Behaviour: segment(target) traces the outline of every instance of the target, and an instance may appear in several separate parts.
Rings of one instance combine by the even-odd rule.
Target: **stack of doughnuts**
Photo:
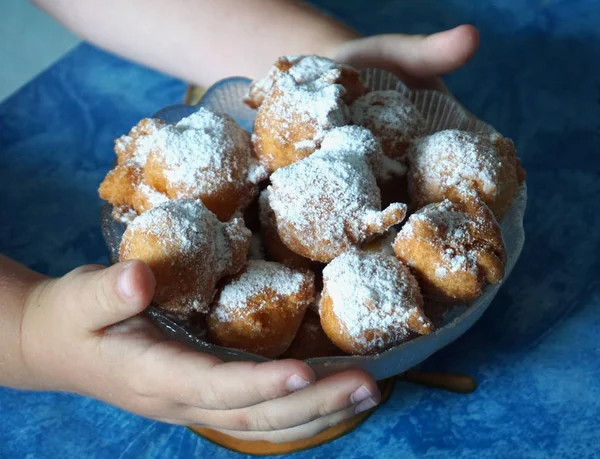
[[[230,116],[202,109],[174,124],[146,118],[114,143],[118,162],[99,187],[100,196],[113,205],[113,218],[128,224],[120,247],[120,260],[143,259],[158,279],[154,302],[172,317],[203,324],[209,342],[269,357],[309,358],[336,355],[369,355],[381,352],[420,335],[431,333],[440,324],[429,311],[470,303],[480,297],[488,285],[503,281],[506,254],[499,222],[513,204],[525,177],[512,142],[498,134],[486,135],[451,129],[430,134],[426,121],[413,104],[398,91],[371,91],[362,84],[358,70],[318,56],[281,57],[264,79],[253,82],[244,101],[257,111],[253,134],[244,131]]]

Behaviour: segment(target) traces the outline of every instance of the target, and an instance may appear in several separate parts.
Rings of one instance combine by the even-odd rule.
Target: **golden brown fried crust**
[[[378,353],[407,340],[415,334],[430,334],[434,327],[423,311],[423,301],[417,281],[407,268],[392,255],[383,253],[359,251],[343,255],[326,268],[324,272],[324,286],[319,310],[322,328],[334,344],[347,353],[357,355],[366,355]]]
[[[276,222],[275,215],[269,204],[268,199],[269,192],[266,190],[260,195],[259,200],[260,224],[262,238],[268,257],[274,261],[296,268],[303,269],[310,269],[314,263],[311,260],[300,255],[290,249],[284,244],[279,235]]]
[[[127,228],[123,236],[120,249],[120,261],[138,259],[144,261],[152,270],[156,279],[156,289],[154,299],[162,308],[179,317],[185,318],[194,312],[205,312],[215,293],[216,284],[222,277],[236,273],[245,263],[250,241],[250,232],[246,230],[241,219],[235,219],[225,224],[221,223],[203,205],[200,201],[174,200],[155,207],[136,219]],[[220,238],[224,243],[217,243]]]
[[[503,279],[506,256],[501,230],[490,210],[485,205],[474,199],[470,201],[453,203],[448,201],[438,204],[432,204],[422,209],[412,216],[400,232],[394,244],[394,250],[399,259],[408,265],[415,274],[425,295],[438,302],[449,304],[468,303],[479,297],[488,284],[497,284]]]
[[[195,184],[190,187],[183,183],[179,183],[168,180],[164,159],[164,152],[159,149],[155,149],[149,153],[144,172],[144,180],[152,187],[172,199],[182,198],[199,199],[222,221],[228,221],[236,211],[244,208],[257,193],[257,186],[247,181],[248,166],[249,136],[247,145],[234,145],[232,150],[228,152],[223,152],[221,170],[206,170],[205,180],[213,180],[213,186],[207,187],[202,187],[203,192],[199,192]]]
[[[280,103],[279,100],[286,97],[284,92],[279,88],[274,88],[265,99],[258,112],[254,126],[254,134],[252,138],[254,149],[259,159],[271,172],[294,163],[311,155],[319,145],[315,143],[313,147],[298,149],[295,144],[314,139],[317,135],[317,125],[304,121],[301,113],[294,113],[288,118],[279,118],[271,107]]]
[[[284,56],[277,59],[265,79],[255,81],[251,84],[247,95],[242,101],[255,110],[260,107],[275,83],[279,72],[288,73],[295,66],[302,63],[305,59],[310,59],[315,56],[299,56],[292,59]],[[345,88],[344,100],[347,104],[351,104],[355,100],[365,94],[368,90],[361,81],[360,74],[357,70],[349,66],[340,64],[330,61],[330,67],[317,73],[312,74],[312,79],[305,81],[296,81],[301,84],[309,83],[321,76],[324,73],[333,70],[337,70],[333,83],[340,84]],[[325,60],[323,57],[318,59]]]
[[[411,209],[416,210],[430,203],[440,202],[444,199],[448,199],[454,202],[464,200],[465,196],[476,195],[485,202],[499,222],[512,206],[514,199],[518,196],[522,184],[525,179],[525,173],[516,154],[513,141],[498,135],[488,137],[480,137],[481,145],[491,145],[495,152],[494,161],[500,166],[491,170],[484,170],[477,174],[455,180],[456,184],[451,185],[426,177],[421,168],[415,167],[414,155],[408,154],[409,163],[412,162],[408,178],[411,201]],[[461,155],[457,155],[455,159],[447,156],[438,158],[435,162],[438,168],[444,166],[447,170],[443,176],[451,176],[456,169],[462,167],[462,163],[457,163]],[[494,186],[492,190],[486,190],[479,176],[488,172],[493,178]]]
[[[125,205],[133,207],[133,198],[137,186],[141,181],[141,174],[139,169],[124,165],[117,166],[108,173],[98,189],[101,198],[109,202],[114,206],[121,206]]]
[[[242,271],[227,284],[216,301],[207,321],[209,338],[211,342],[226,347],[239,349],[269,358],[274,358],[280,356],[289,347],[301,324],[307,308],[314,298],[314,279],[311,272],[303,272],[304,277],[300,289],[292,294],[284,293],[273,288],[269,284],[270,279],[264,278],[264,287],[260,288],[258,292],[249,295],[232,307],[225,302],[224,295],[225,289],[229,288],[237,282],[243,282],[245,271]],[[252,261],[246,269],[253,269]],[[281,269],[289,269],[280,265]]]
[[[401,343],[392,340],[388,331],[382,329],[378,330],[370,330],[364,333],[359,340],[349,334],[347,330],[340,322],[333,310],[333,303],[330,296],[324,295],[321,300],[320,307],[320,318],[322,327],[329,339],[339,348],[348,354],[353,355],[368,355],[375,354]],[[415,313],[415,316],[409,319],[410,326],[414,328],[417,335],[428,334],[432,332],[433,328],[430,322],[423,323],[422,318],[424,314]],[[372,343],[376,341],[380,341],[386,344],[380,347],[374,347],[366,343]],[[422,299],[419,294],[420,301],[419,306],[423,310]],[[406,340],[412,336],[407,332]]]
[[[340,356],[345,355],[343,351],[333,344],[322,329],[319,315],[312,311],[308,310],[300,327],[298,330],[294,339],[289,347],[280,358],[289,358],[301,360],[305,360],[311,358],[335,356]]]

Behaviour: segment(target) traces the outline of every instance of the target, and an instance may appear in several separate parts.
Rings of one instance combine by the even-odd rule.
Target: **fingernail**
[[[287,389],[291,392],[294,392],[302,389],[310,385],[310,381],[308,381],[297,375],[294,375],[287,379],[286,385]]]
[[[363,385],[357,389],[351,394],[350,399],[351,403],[355,405],[356,405],[365,400],[372,397],[373,395],[367,388],[367,387]]]
[[[131,280],[130,272],[131,268],[131,263],[122,269],[118,276],[117,282],[117,286],[120,292],[124,297],[128,298],[132,298],[135,294]]]
[[[374,407],[379,403],[372,398],[367,398],[367,399],[358,404],[355,409],[355,413],[357,414],[365,411],[370,409]]]

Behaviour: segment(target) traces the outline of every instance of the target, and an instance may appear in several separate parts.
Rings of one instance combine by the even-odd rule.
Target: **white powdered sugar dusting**
[[[168,196],[158,191],[152,187],[142,182],[137,186],[137,191],[143,195],[151,206],[154,207],[160,204],[169,200]]]
[[[220,321],[227,322],[231,320],[233,314],[239,310],[247,307],[249,298],[264,294],[270,296],[280,296],[287,297],[300,294],[307,281],[307,275],[278,263],[261,260],[249,260],[246,267],[241,274],[237,276],[224,286],[218,297],[214,312]]]
[[[287,73],[292,76],[297,83],[301,85],[309,85],[319,79],[325,73],[331,70],[341,69],[348,67],[326,58],[314,55],[308,55],[306,56],[291,56],[280,58],[276,64],[271,68],[266,77],[260,80],[255,80],[250,87],[246,99],[254,100],[256,105],[260,105],[265,95],[268,94],[273,87],[274,83],[282,72],[278,66],[282,65],[289,66]]]
[[[115,140],[115,151],[120,158],[126,157],[126,161],[122,164],[128,166],[140,169],[144,167],[149,153],[155,146],[156,139],[155,134],[161,130],[165,125],[163,122],[152,119],[144,119],[139,124],[132,128],[131,132],[127,135],[122,136]]]
[[[330,130],[324,137],[321,144],[321,151],[325,151],[332,152],[328,155],[342,158],[347,155],[356,156],[361,156],[367,159],[368,164],[377,177],[381,173],[383,157],[384,156],[379,142],[368,128],[357,126],[344,126]]]
[[[201,201],[178,199],[165,202],[142,214],[130,223],[127,229],[128,232],[142,231],[156,236],[158,245],[162,247],[169,253],[175,250],[180,257],[191,259],[202,253],[203,263],[210,265],[215,272],[224,272],[228,270],[231,263],[231,247],[226,235],[226,225],[219,221],[216,216],[205,207]]]
[[[350,109],[353,123],[367,127],[372,130],[375,134],[384,144],[384,148],[389,149],[386,154],[395,157],[401,157],[406,147],[406,143],[424,133],[425,121],[414,105],[399,92],[394,90],[372,91],[359,98],[351,105]]]
[[[418,232],[414,232],[413,225],[418,222],[423,222],[435,231],[436,239],[431,242],[442,247],[440,254],[440,264],[436,269],[435,273],[438,278],[443,278],[451,273],[465,271],[477,274],[478,268],[479,251],[472,236],[472,227],[482,224],[472,215],[459,210],[456,206],[447,199],[440,203],[427,205],[411,216],[400,232],[398,237],[405,238],[412,238],[415,234],[419,237]]]
[[[331,298],[333,312],[352,338],[358,342],[372,349],[383,348],[387,343],[380,342],[381,338],[376,335],[375,342],[366,342],[366,336],[368,331],[381,331],[390,335],[391,341],[395,342],[405,337],[408,332],[408,320],[410,316],[419,313],[419,304],[417,298],[420,294],[416,283],[409,272],[394,256],[376,252],[362,252],[353,250],[342,254],[325,267],[323,272],[325,289],[323,293]]]
[[[279,228],[289,225],[294,228],[295,237],[306,247],[317,245],[330,255],[335,256],[352,246],[359,244],[370,234],[384,231],[393,223],[385,224],[390,212],[397,212],[404,215],[406,205],[398,203],[393,204],[384,212],[380,211],[381,199],[373,168],[379,166],[382,154],[377,142],[368,130],[360,127],[343,127],[332,130],[325,136],[321,149],[305,159],[272,173],[269,202],[276,216]],[[279,232],[286,243],[286,234]]]
[[[168,125],[156,134],[156,153],[163,167],[166,179],[180,191],[179,196],[184,197],[191,194],[196,196],[217,191],[227,184],[248,180],[255,183],[266,177],[266,170],[257,164],[253,164],[249,136],[231,117],[200,108],[198,111],[174,125]]]
[[[486,194],[496,195],[498,191],[498,176],[502,166],[502,162],[494,146],[494,142],[498,135],[484,136],[469,132],[456,130],[445,130],[415,141],[409,150],[408,157],[410,164],[411,176],[417,177],[425,183],[443,189],[453,187],[468,192],[472,183],[477,183]]]
[[[277,80],[276,87],[281,90],[284,97],[270,98],[270,114],[276,118],[278,122],[274,124],[278,129],[270,129],[272,136],[280,139],[282,143],[289,142],[288,137],[295,126],[307,124],[313,127],[316,133],[311,140],[317,141],[321,139],[327,130],[348,124],[349,120],[348,107],[341,101],[346,89],[341,85],[327,82],[317,88],[309,87],[297,84],[293,77],[288,74],[282,73]]]
[[[354,156],[348,155],[343,159],[328,156],[321,150],[308,158],[292,165],[278,170],[272,174],[269,201],[279,223],[292,225],[295,229],[295,233],[303,237],[307,246],[318,240],[328,244],[334,249],[337,244],[351,245],[354,241],[349,240],[349,236],[360,241],[367,220],[378,212],[380,197],[374,177],[364,158],[358,155]]]

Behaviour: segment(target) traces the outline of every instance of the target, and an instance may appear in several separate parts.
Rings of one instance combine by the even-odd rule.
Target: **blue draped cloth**
[[[471,63],[446,80],[450,88],[472,112],[515,141],[528,174],[529,203],[525,223],[527,241],[520,261],[483,318],[463,337],[428,360],[424,365],[432,370],[461,372],[474,376],[481,384],[475,393],[463,396],[399,382],[390,400],[353,433],[315,449],[295,454],[294,458],[341,457],[353,459],[439,457],[467,458],[574,457],[600,457],[600,346],[598,336],[600,322],[600,3],[593,0],[493,0],[482,2],[459,0],[344,1],[324,0],[315,3],[367,34],[394,32],[427,33],[469,22],[481,30],[481,49]],[[181,100],[186,86],[181,82],[124,61],[83,44],[0,104],[0,252],[49,275],[60,275],[81,264],[109,262],[100,231],[97,187],[113,162],[112,141],[140,119]],[[91,399],[68,394],[36,393],[0,388],[0,458],[136,458],[191,457],[234,458],[240,455],[215,446],[186,429],[147,420]]]

